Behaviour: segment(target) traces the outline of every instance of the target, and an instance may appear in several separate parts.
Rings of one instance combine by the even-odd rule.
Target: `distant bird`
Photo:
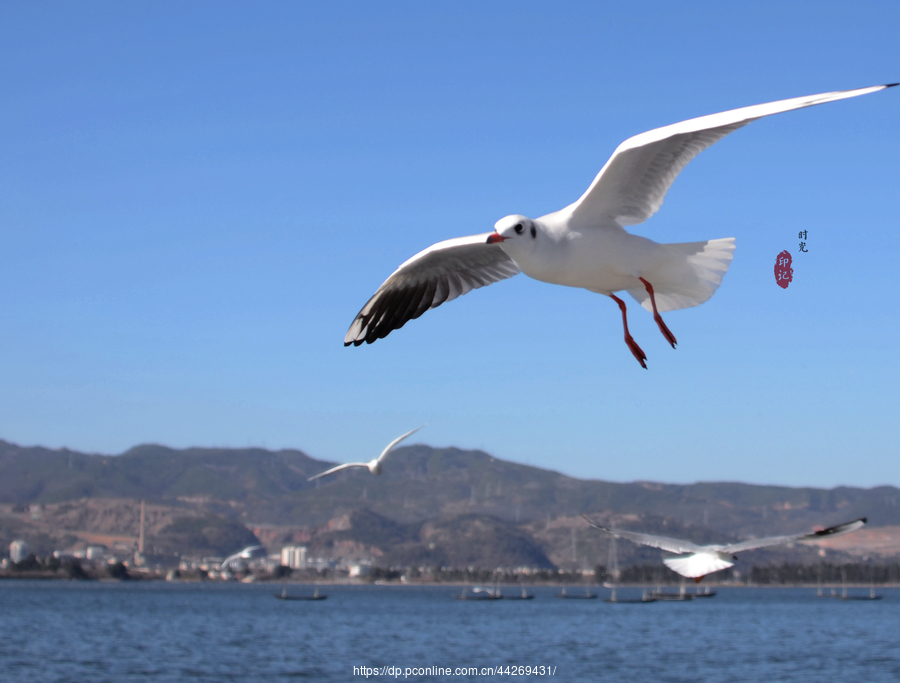
[[[246,567],[249,560],[262,557],[265,557],[266,553],[264,547],[259,545],[249,546],[230,556],[223,561],[220,566],[220,571],[227,571],[234,568]]]
[[[406,433],[392,441],[384,450],[379,457],[366,463],[350,463],[342,464],[309,478],[308,482],[337,472],[346,469],[359,467],[368,468],[371,473],[375,475],[382,475],[382,464],[387,455],[401,442],[424,426],[423,425]]]
[[[858,529],[866,524],[867,518],[862,518],[807,534],[798,534],[754,539],[735,544],[699,546],[688,541],[603,527],[593,523],[590,519],[582,515],[591,526],[614,536],[632,541],[637,544],[661,549],[670,552],[680,554],[691,553],[684,557],[664,558],[663,563],[680,575],[691,578],[698,582],[706,575],[732,566],[738,558],[734,553],[770,546],[790,544],[799,541],[815,540],[845,534]]]
[[[478,288],[521,273],[543,282],[587,289],[611,297],[621,310],[626,345],[644,369],[646,356],[628,331],[625,303],[613,293],[624,289],[652,314],[661,332],[674,349],[677,341],[658,313],[699,305],[709,299],[719,286],[733,258],[734,237],[687,243],[661,244],[626,232],[623,227],[643,222],[658,210],[673,180],[696,155],[731,132],[765,116],[875,92],[898,84],[892,84],[802,97],[746,107],[681,122],[633,136],[620,145],[586,191],[574,204],[536,219],[514,214],[497,221],[494,232],[442,241],[408,259],[381,286],[354,319],[344,339],[345,346],[372,343],[432,308]]]

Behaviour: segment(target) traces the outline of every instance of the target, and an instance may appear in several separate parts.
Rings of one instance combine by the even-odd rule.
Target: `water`
[[[0,587],[0,679],[4,681],[182,682],[195,681],[362,681],[353,666],[398,666],[401,681],[406,667],[442,666],[447,667],[545,666],[555,670],[554,675],[515,677],[519,680],[600,681],[816,681],[900,681],[900,649],[898,641],[900,589],[883,589],[884,600],[848,602],[816,598],[812,589],[723,589],[715,598],[682,603],[608,604],[598,600],[561,600],[551,597],[555,589],[538,588],[532,601],[463,602],[454,600],[458,587],[325,586],[328,599],[317,603],[274,600],[278,585],[2,581]],[[409,676],[404,680],[509,681],[513,676]],[[310,587],[290,586],[291,593],[312,592]],[[394,677],[375,675],[368,680],[385,681]]]

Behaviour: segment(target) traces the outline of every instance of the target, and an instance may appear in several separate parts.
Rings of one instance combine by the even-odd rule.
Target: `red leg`
[[[641,276],[639,279],[644,285],[650,297],[653,311],[654,318],[661,332],[668,342],[671,344],[672,348],[676,347],[677,340],[665,324],[658,312],[653,288],[651,284]]]
[[[648,368],[645,363],[646,357],[644,353],[631,336],[628,329],[625,303],[620,299],[611,293],[609,296],[617,303],[622,313],[625,341],[634,356],[644,369]]]

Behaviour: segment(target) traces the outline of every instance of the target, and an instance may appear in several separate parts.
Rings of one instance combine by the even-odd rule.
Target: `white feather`
[[[724,559],[716,553],[698,553],[683,557],[675,557],[663,559],[664,564],[680,575],[691,578],[700,578],[717,571],[733,566],[734,562]]]

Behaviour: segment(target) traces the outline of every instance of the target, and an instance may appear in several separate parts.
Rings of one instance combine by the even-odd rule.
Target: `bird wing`
[[[307,479],[307,481],[311,481],[334,473],[345,469],[359,467],[363,467],[368,468],[368,463],[346,463],[334,467],[328,470]]]
[[[810,534],[799,534],[753,539],[743,542],[719,547],[720,551],[733,553],[765,547],[787,544],[799,541],[818,540],[827,537],[840,535],[851,532],[860,528],[866,524],[867,518],[861,518],[852,521],[817,531]]]
[[[589,519],[586,516],[582,515],[588,522],[593,527],[617,537],[621,537],[638,544],[661,549],[674,553],[703,552],[704,548],[688,541],[666,537],[646,534],[616,529],[610,529],[595,524]]]
[[[378,458],[377,462],[382,462],[385,458],[394,448],[396,446],[405,439],[422,428],[425,425],[422,425],[402,435],[391,442],[383,451]]]
[[[393,330],[401,328],[407,321],[421,316],[425,312],[472,290],[518,274],[520,270],[498,245],[487,245],[487,237],[493,233],[452,239],[440,242],[417,254],[405,262],[384,282],[356,316],[344,339],[345,346],[369,343],[386,336]]]
[[[618,147],[584,194],[562,212],[570,212],[570,225],[581,226],[610,225],[611,220],[621,226],[641,223],[660,209],[667,191],[679,173],[695,156],[728,134],[757,119],[774,114],[875,92],[896,84],[825,93],[755,105],[691,119],[645,132],[627,139]]]

